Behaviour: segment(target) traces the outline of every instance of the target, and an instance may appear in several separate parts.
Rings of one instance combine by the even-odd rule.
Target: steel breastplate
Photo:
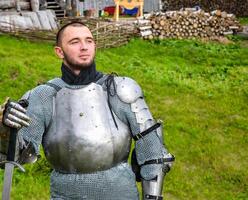
[[[118,131],[115,126],[108,106],[106,93],[99,84],[92,83],[85,87],[78,89],[63,88],[59,91],[54,99],[53,106],[53,115],[49,130],[43,140],[43,144],[46,156],[48,160],[55,169],[62,172],[75,173],[89,173],[108,169],[123,161],[126,161],[130,150],[131,139],[128,127],[115,116],[118,126]]]

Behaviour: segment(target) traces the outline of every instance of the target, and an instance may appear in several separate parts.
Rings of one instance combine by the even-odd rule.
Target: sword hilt
[[[16,145],[17,137],[18,129],[14,128],[11,128],[10,131],[9,143],[7,155],[7,161],[15,161]],[[28,106],[28,101],[25,99],[23,99],[17,102],[24,108]]]
[[[15,161],[16,145],[18,131],[19,130],[15,128],[11,128],[10,131],[10,136],[8,150],[7,157],[7,161],[4,162],[5,164],[4,183],[2,195],[2,200],[10,200],[10,194],[11,190],[12,178],[14,166],[18,166],[20,170],[25,171],[23,167]],[[21,106],[26,107],[28,106],[28,101],[26,100],[21,100],[18,102]]]
[[[3,164],[9,163],[17,167],[23,172],[25,172],[25,169],[22,167],[23,166],[18,163],[13,161],[6,161],[8,160],[0,162],[0,165],[4,165]]]

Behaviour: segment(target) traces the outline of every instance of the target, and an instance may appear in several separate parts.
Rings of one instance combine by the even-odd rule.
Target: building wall
[[[152,11],[159,11],[160,0],[144,0],[144,13],[148,13]]]

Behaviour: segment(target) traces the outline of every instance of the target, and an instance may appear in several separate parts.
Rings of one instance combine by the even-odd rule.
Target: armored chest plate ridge
[[[118,125],[118,131],[115,127],[107,102],[106,93],[99,84],[92,83],[87,86],[79,89],[63,88],[57,94],[54,103],[54,113],[51,125],[44,140],[44,147],[46,155],[49,161],[56,170],[71,173],[77,172],[88,173],[108,169],[117,164],[127,159],[129,153],[131,140],[128,127],[116,117]]]

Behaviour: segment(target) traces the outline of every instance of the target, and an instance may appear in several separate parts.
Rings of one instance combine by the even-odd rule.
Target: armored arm
[[[42,135],[44,131],[44,124],[42,104],[36,94],[32,96],[29,90],[22,98],[21,100],[28,99],[29,103],[27,110],[21,106],[18,102],[8,101],[1,106],[1,111],[2,115],[0,125],[0,143],[1,161],[5,161],[9,142],[9,138],[10,128],[18,128],[18,140],[16,143],[18,151],[17,151],[15,160],[21,164],[28,163],[32,163],[37,160],[38,150],[39,144],[41,143]],[[31,95],[32,97],[29,99]]]
[[[0,129],[0,159],[1,161],[5,161],[6,159],[8,148],[9,141],[10,137],[10,129],[13,128],[20,130],[23,127],[28,127],[30,123],[30,119],[26,114],[26,110],[20,103],[24,102],[25,101],[21,100],[18,102],[11,101],[7,99],[4,104],[1,105],[0,116],[1,116]],[[15,148],[21,151],[17,151],[15,158],[17,162],[21,163],[21,164],[25,162],[27,158],[30,160],[31,150],[31,145],[26,145],[24,141],[20,135],[18,135],[18,142],[16,143],[17,147]],[[30,154],[26,154],[27,150]]]
[[[148,180],[142,179],[143,198],[144,200],[153,199],[163,200],[162,192],[163,186],[163,182],[165,174],[169,172],[173,162],[175,159],[173,155],[169,153],[168,152],[164,147],[163,149],[163,155],[162,157],[157,159],[151,160],[145,162],[144,165],[157,164],[157,165],[161,164],[161,166],[156,177],[154,179]],[[157,128],[157,132],[158,136],[162,139],[160,140],[163,141],[162,128],[162,124],[161,126]]]
[[[162,131],[162,126],[161,122],[156,122],[153,118],[145,101],[143,96],[142,91],[138,84],[133,80],[129,78],[123,77],[115,77],[116,86],[116,90],[118,97],[130,107],[129,112],[127,112],[127,119],[133,134],[133,139],[136,141],[135,146],[135,150],[132,157],[134,159],[132,163],[134,169],[139,169],[136,172],[136,176],[138,175],[142,182],[143,194],[143,200],[154,199],[163,199],[162,194],[163,182],[164,176],[170,169],[174,158],[167,150],[163,144]]]

